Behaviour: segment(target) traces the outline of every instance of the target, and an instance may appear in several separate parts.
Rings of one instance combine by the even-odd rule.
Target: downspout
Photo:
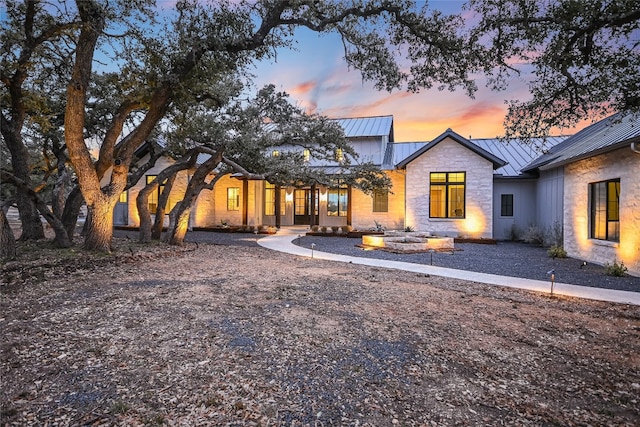
[[[639,143],[635,141],[630,144],[630,149],[634,152],[638,154],[640,154],[640,146],[637,144]]]

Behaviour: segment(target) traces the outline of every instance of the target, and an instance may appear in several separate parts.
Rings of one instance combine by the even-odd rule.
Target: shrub
[[[530,225],[524,232],[522,238],[524,242],[538,245],[542,245],[545,240],[544,231],[538,227],[534,225]]]
[[[340,227],[338,226],[331,226],[331,229],[334,234],[337,234]]]
[[[326,233],[327,231],[327,226],[322,226],[321,229],[322,233]]]
[[[381,232],[385,231],[385,227],[381,224],[374,220],[375,225],[374,230],[374,231]]]
[[[344,233],[348,233],[352,231],[353,229],[354,228],[350,225],[345,225],[347,226],[343,226],[342,229]]]
[[[516,224],[512,224],[509,230],[508,235],[508,240],[512,241],[516,241],[520,240],[520,231],[517,226]]]
[[[561,223],[557,220],[546,232],[544,238],[544,242],[545,246],[556,246],[561,247],[563,244],[563,231]]]
[[[314,232],[318,232],[319,228],[319,226],[318,225],[314,225],[311,227],[311,231]]]
[[[263,232],[265,230],[265,226],[263,225],[258,225],[257,230],[258,228],[258,232]]]
[[[406,226],[404,230],[406,232],[411,232],[415,231],[414,227],[410,226]]]
[[[623,277],[627,271],[628,270],[627,268],[621,260],[620,264],[619,264],[614,260],[612,264],[606,263],[605,266],[605,271],[607,275],[618,277]]]
[[[565,258],[567,257],[567,253],[565,249],[561,246],[554,245],[549,248],[547,252],[549,257],[554,258]]]

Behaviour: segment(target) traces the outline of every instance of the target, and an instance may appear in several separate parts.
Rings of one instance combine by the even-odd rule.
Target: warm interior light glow
[[[286,202],[293,202],[293,192],[291,191],[292,192],[287,191],[285,196]]]

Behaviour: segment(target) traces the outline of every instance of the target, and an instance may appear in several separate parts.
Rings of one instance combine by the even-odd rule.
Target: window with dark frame
[[[276,190],[276,186],[266,181],[265,186],[265,209],[265,216],[275,216]],[[281,188],[280,191],[280,205],[281,215],[286,215],[286,193],[285,189]]]
[[[619,242],[620,237],[619,203],[620,199],[620,179],[611,180],[593,183],[589,184],[590,204],[590,238],[595,239]]]
[[[374,191],[373,196],[373,212],[388,212],[388,191]]]
[[[430,191],[429,216],[432,218],[445,218],[456,219],[465,217],[465,204],[466,172],[432,172],[430,175]]]
[[[501,216],[506,217],[512,217],[513,215],[513,194],[501,194]]]

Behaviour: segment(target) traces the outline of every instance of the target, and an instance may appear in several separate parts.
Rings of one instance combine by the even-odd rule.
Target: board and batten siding
[[[520,237],[523,231],[536,222],[536,184],[535,180],[525,179],[495,179],[494,184],[493,227],[493,238],[500,240],[509,240]],[[503,194],[509,194],[513,195],[513,216],[501,216],[501,199]]]
[[[418,231],[425,231],[444,236],[454,237],[463,236],[489,238],[493,238],[493,166],[491,162],[448,137],[406,165],[406,217],[405,224],[412,227]],[[465,205],[465,218],[459,219],[451,219],[429,218],[430,172],[466,172]]]
[[[563,223],[564,199],[564,174],[562,166],[554,169],[540,171],[540,175],[537,183],[536,194],[536,207],[535,205],[536,219],[532,225],[538,227],[541,231],[550,232],[556,226],[562,227]]]
[[[633,153],[627,147],[572,163],[564,167],[564,192],[565,196],[564,223],[564,244],[569,256],[602,265],[615,262],[624,264],[633,275],[640,275],[640,182],[638,175],[640,168],[640,155]],[[620,179],[620,202],[619,207],[620,229],[620,242],[612,242],[589,238],[590,216],[589,183]]]

